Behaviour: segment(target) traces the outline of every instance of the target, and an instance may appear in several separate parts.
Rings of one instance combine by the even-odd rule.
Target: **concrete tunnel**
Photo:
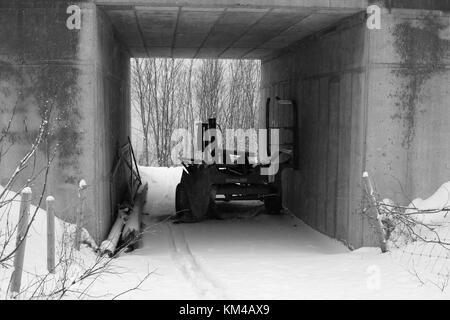
[[[73,1],[0,1],[0,99],[0,125],[4,126],[16,103],[18,122],[12,126],[15,142],[12,152],[1,159],[0,184],[4,184],[29,146],[45,107],[51,106],[57,111],[59,123],[53,130],[52,142],[60,146],[48,176],[47,193],[56,196],[58,216],[73,221],[75,213],[71,208],[79,179],[86,179],[90,187],[85,226],[98,242],[106,236],[114,217],[114,204],[120,199],[122,176],[111,182],[111,170],[118,148],[126,142],[130,132],[130,57],[145,57],[258,59],[262,61],[261,101],[278,96],[297,101],[299,124],[299,156],[297,167],[283,172],[284,206],[314,228],[355,248],[376,244],[374,231],[363,216],[361,173],[367,170],[372,175],[380,195],[406,205],[408,199],[429,195],[450,177],[449,111],[450,91],[450,1],[288,0],[211,0],[107,0]],[[381,29],[370,30],[367,26],[367,7],[374,3],[381,7]],[[79,28],[68,28],[66,22],[73,12],[66,9],[73,4],[81,8]],[[44,163],[49,157],[48,148],[39,151],[36,162]],[[261,106],[260,125],[265,126],[265,108]],[[275,112],[272,117],[284,118],[286,114]]]

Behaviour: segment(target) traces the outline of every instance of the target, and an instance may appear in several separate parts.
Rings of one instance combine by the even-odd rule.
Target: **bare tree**
[[[131,70],[132,74],[132,96],[133,102],[132,104],[139,116],[141,126],[140,131],[143,142],[143,147],[142,158],[140,158],[140,163],[146,166],[150,166],[149,151],[149,143],[150,135],[149,137],[150,123],[149,118],[150,118],[149,97],[150,84],[152,80],[147,78],[148,76],[152,76],[152,72],[147,72],[149,68],[149,60],[145,59],[134,59]]]
[[[196,121],[194,104],[193,97],[193,86],[192,82],[193,78],[194,60],[190,60],[188,61],[183,61],[182,68],[180,72],[180,76],[177,84],[179,87],[176,104],[179,111],[179,115],[177,118],[177,127],[189,129],[193,134],[195,119]]]
[[[259,109],[260,97],[259,88],[260,90],[260,62],[255,60],[247,60],[243,62],[244,83],[243,84],[244,107],[242,111],[242,119],[240,124],[241,128],[254,128],[256,125],[257,114]]]
[[[133,106],[139,120],[138,139],[142,141],[142,153],[140,157],[140,163],[147,166],[155,164],[162,166],[171,165],[170,155],[172,147],[171,136],[175,129],[182,128],[188,129],[194,137],[194,122],[199,121],[205,121],[209,118],[216,117],[221,128],[255,128],[259,102],[260,62],[252,60],[185,60],[163,59],[137,59],[132,64]],[[153,156],[157,161],[152,161]]]
[[[190,77],[184,77],[183,66],[182,61],[173,59],[153,59],[135,59],[133,66],[133,101],[134,107],[140,119],[142,132],[143,146],[143,160],[141,163],[145,165],[150,165],[150,145],[155,146],[152,149],[156,155],[157,164],[160,166],[167,166],[171,165],[170,155],[172,146],[171,141],[171,137],[179,118],[179,104],[186,102],[180,96],[184,97],[190,91],[179,84],[184,82],[180,80],[190,81]]]
[[[255,127],[256,117],[259,105],[260,68],[260,61],[248,60],[238,60],[229,62],[229,76],[227,79],[227,88],[226,103],[222,116],[224,124],[229,128],[239,128],[246,129]]]
[[[172,134],[175,128],[176,120],[178,116],[175,97],[178,93],[177,80],[181,66],[181,61],[172,59],[158,60],[153,60],[153,70],[156,81],[153,82],[154,86],[151,92],[154,104],[154,111],[151,118],[151,126],[153,130],[157,157],[159,166],[167,166],[171,165],[171,158],[170,158],[172,146],[171,141]]]
[[[4,181],[3,185],[0,189],[0,269],[6,273],[11,269],[12,262],[16,256],[20,247],[33,229],[40,208],[47,190],[49,171],[56,164],[55,157],[59,155],[58,162],[65,161],[64,155],[67,148],[76,149],[71,143],[75,140],[65,139],[67,134],[74,133],[78,118],[67,92],[74,94],[76,88],[68,87],[70,76],[66,83],[62,82],[51,74],[51,69],[42,68],[35,72],[30,74],[29,80],[36,90],[32,92],[36,102],[36,109],[40,117],[29,123],[23,111],[27,95],[22,91],[23,79],[16,84],[22,89],[16,91],[8,90],[9,96],[0,96],[0,102],[2,117],[0,121],[0,165],[1,167],[10,155],[16,157],[20,151],[21,160],[17,161],[16,167]],[[102,257],[95,258],[91,263],[84,263],[80,256],[74,253],[72,245],[66,245],[69,238],[73,238],[74,232],[64,234],[59,244],[61,249],[58,262],[54,274],[49,272],[39,275],[30,275],[26,270],[21,270],[32,278],[31,282],[24,283],[18,295],[12,298],[45,299],[61,299],[70,293],[78,293],[78,298],[88,297],[87,291],[100,275],[109,274],[111,261]],[[19,231],[20,220],[16,204],[19,196],[15,191],[29,187],[35,191],[33,202],[35,206],[26,225]],[[6,82],[6,86],[10,87],[10,83]],[[65,101],[67,105],[60,105]],[[16,97],[15,101],[10,97]]]
[[[52,96],[46,96],[42,99],[37,99],[39,112],[41,118],[37,131],[28,132],[28,125],[25,123],[23,128],[24,132],[17,132],[18,128],[17,124],[19,120],[17,116],[17,112],[24,99],[23,92],[18,91],[16,100],[11,108],[8,108],[7,99],[0,101],[0,105],[6,106],[6,111],[10,110],[10,115],[6,123],[0,123],[0,166],[12,150],[16,152],[18,151],[13,149],[18,142],[24,145],[26,150],[23,154],[14,171],[11,172],[5,183],[0,190],[0,267],[6,267],[14,257],[18,248],[24,239],[22,238],[19,243],[14,244],[15,237],[17,233],[18,223],[12,220],[11,206],[19,195],[12,190],[21,190],[32,185],[37,183],[39,186],[39,191],[35,199],[37,206],[25,230],[25,238],[35,219],[39,207],[43,201],[45,193],[47,189],[47,183],[50,167],[55,157],[59,147],[58,143],[52,145],[52,143],[57,126],[51,123],[57,119],[55,108],[55,100]],[[42,164],[39,157],[43,151],[45,155],[45,160]],[[54,92],[58,92],[60,87],[54,85]],[[23,138],[19,140],[17,136],[22,136]]]
[[[196,74],[195,82],[195,89],[196,99],[198,106],[198,112],[200,120],[205,121],[209,118],[215,117],[218,118],[220,109],[223,102],[224,78],[224,70],[223,61],[208,59],[200,61],[198,70]]]

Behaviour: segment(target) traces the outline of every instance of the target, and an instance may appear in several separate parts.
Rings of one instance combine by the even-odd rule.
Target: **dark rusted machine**
[[[256,155],[247,151],[243,151],[209,148],[210,155],[213,160],[218,152],[222,153],[222,162],[207,161],[203,159],[181,159],[184,168],[181,180],[176,189],[176,210],[177,214],[175,219],[179,222],[196,222],[211,217],[215,214],[214,205],[216,201],[251,200],[260,200],[264,202],[268,214],[280,214],[282,207],[282,194],[281,171],[285,168],[295,166],[296,152],[297,115],[295,103],[290,100],[276,100],[276,106],[290,109],[286,114],[293,123],[289,126],[285,125],[281,126],[282,121],[270,119],[270,115],[277,114],[270,111],[270,99],[267,99],[267,106],[266,129],[280,129],[279,154],[267,154],[272,158],[279,162],[279,169],[277,173],[272,175],[263,175],[260,171],[269,168],[272,163],[259,163]],[[205,137],[211,129],[217,130],[216,119],[212,118],[206,123],[200,123],[198,139],[202,152],[206,150],[209,144],[215,141],[215,136]]]

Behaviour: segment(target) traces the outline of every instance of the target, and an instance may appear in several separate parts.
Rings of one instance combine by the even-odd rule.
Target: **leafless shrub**
[[[48,175],[59,146],[49,141],[52,107],[49,103],[41,115],[41,121],[36,136],[27,135],[27,139],[32,139],[29,147],[15,169],[0,189],[0,269],[3,275],[8,275],[12,269],[12,263],[20,246],[34,228],[36,219],[47,190]],[[56,264],[53,272],[32,272],[28,270],[21,270],[27,280],[23,282],[19,293],[10,293],[9,288],[2,287],[6,292],[5,298],[22,299],[76,299],[99,298],[117,298],[128,292],[139,289],[140,285],[150,276],[151,272],[147,273],[137,284],[115,296],[110,295],[92,296],[90,290],[99,278],[106,276],[119,276],[125,272],[116,266],[113,259],[105,256],[95,255],[92,249],[96,249],[96,245],[85,236],[85,242],[93,248],[81,252],[74,250],[73,242],[74,234],[74,226],[64,223],[63,232],[57,242],[59,244]],[[19,213],[16,205],[19,201],[19,194],[12,190],[21,190],[29,186],[37,192],[32,200],[36,206],[31,212],[24,236],[17,241]],[[14,135],[11,131],[16,118],[17,102],[10,112],[10,117],[0,130],[0,165],[15,144]],[[45,160],[43,164],[38,157],[42,156],[43,149],[45,154]],[[2,282],[6,283],[7,279],[3,278]]]
[[[12,219],[11,212],[12,204],[17,201],[18,194],[11,191],[22,172],[29,167],[34,165],[35,159],[39,148],[45,139],[47,134],[48,119],[46,115],[40,125],[38,134],[33,143],[15,170],[11,175],[6,184],[0,192],[0,266],[5,266],[13,258],[20,243],[12,246],[12,242],[14,241],[18,226],[17,222]],[[37,206],[33,213],[26,229],[25,236],[27,235],[36,217],[39,207],[43,200],[47,185],[47,180],[50,166],[54,158],[54,152],[53,154],[44,166],[44,167],[37,171],[33,169],[29,175],[25,184],[20,189],[31,186],[34,181],[43,174],[43,185],[40,193],[37,198]],[[6,137],[9,133],[10,123],[4,132],[2,137]]]
[[[171,161],[172,135],[175,129],[188,129],[194,138],[195,122],[204,122],[212,117],[216,117],[219,125],[219,129],[247,129],[256,127],[259,102],[260,76],[260,62],[252,60],[215,60],[201,59],[197,60],[171,59],[150,59],[133,59],[131,72],[132,84],[132,106],[136,124],[133,128],[135,149],[139,155],[139,163],[146,166],[153,165],[165,166],[172,165]],[[153,160],[151,150],[155,150]]]
[[[126,272],[114,264],[116,259],[103,255],[96,255],[88,254],[75,250],[73,245],[74,237],[73,227],[64,223],[63,231],[59,242],[58,255],[58,259],[53,273],[47,272],[42,274],[32,273],[28,273],[28,281],[21,291],[10,298],[16,299],[45,300],[78,299],[116,299],[126,294],[140,289],[141,285],[148,279],[153,272],[149,271],[134,285],[129,288],[114,295],[110,294],[92,295],[91,290],[94,285],[99,279],[107,277],[111,280],[118,278]],[[120,255],[124,249],[122,249],[116,255]]]
[[[366,205],[363,213],[368,219],[372,226],[376,226],[377,219],[382,222],[382,232],[390,250],[406,266],[410,273],[416,276],[420,283],[430,283],[443,291],[447,288],[450,280],[450,220],[448,216],[450,206],[437,206],[433,208],[422,209],[417,206],[414,201],[408,206],[399,205],[388,199],[382,199],[376,191],[372,195],[366,192]],[[446,190],[445,184],[440,190]],[[448,190],[448,199],[450,199],[450,190]]]

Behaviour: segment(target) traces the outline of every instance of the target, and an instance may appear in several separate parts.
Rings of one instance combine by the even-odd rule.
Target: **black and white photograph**
[[[276,318],[277,301],[324,300],[450,300],[450,0],[0,0],[0,300],[121,300],[172,301],[163,308],[174,318]]]

